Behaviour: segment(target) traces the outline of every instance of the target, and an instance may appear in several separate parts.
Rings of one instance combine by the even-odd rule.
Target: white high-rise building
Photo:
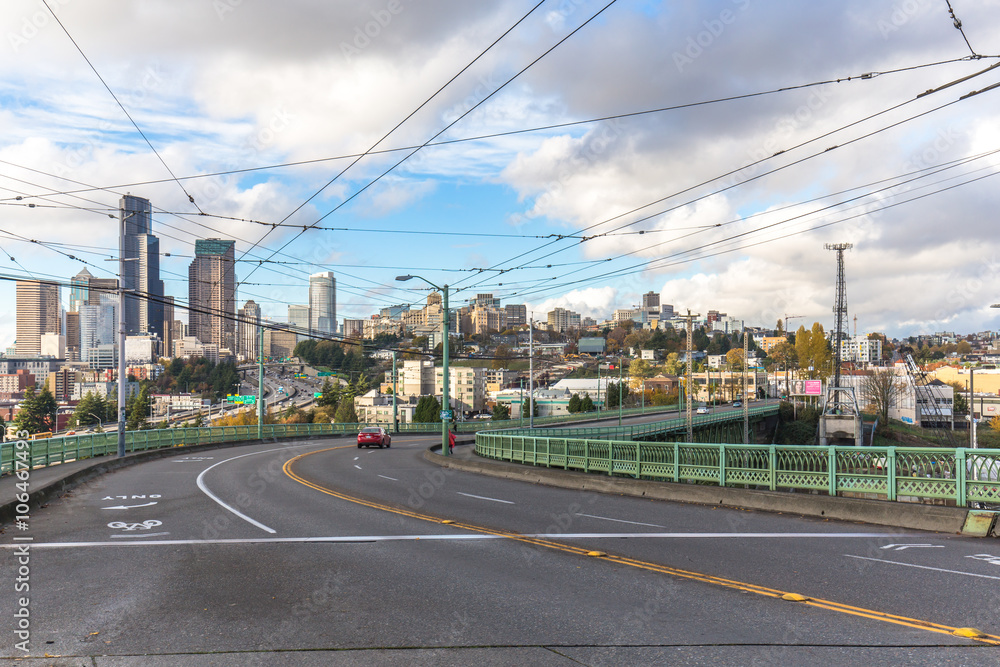
[[[336,299],[336,281],[333,272],[323,272],[310,275],[309,290],[310,328],[314,334],[335,334],[337,330]]]

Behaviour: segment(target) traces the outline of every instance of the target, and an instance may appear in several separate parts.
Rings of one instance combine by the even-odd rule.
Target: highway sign
[[[440,413],[440,419],[446,421],[450,421],[452,417],[452,412],[449,410],[442,410]]]
[[[256,404],[257,400],[257,397],[253,395],[229,395],[226,397],[226,401],[232,404]]]
[[[322,397],[323,396],[322,392],[314,392],[314,398],[316,398],[317,399]]]
[[[316,374],[320,377],[334,376],[336,374],[332,372],[319,372]]]

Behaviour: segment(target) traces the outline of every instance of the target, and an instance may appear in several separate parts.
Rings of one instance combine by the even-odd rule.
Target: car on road
[[[377,444],[379,448],[386,447],[391,447],[391,436],[382,427],[365,427],[358,433],[358,448],[365,447],[370,447]]]
[[[734,401],[732,404],[732,407],[736,408],[738,407],[742,407],[742,402],[738,401]]]
[[[706,407],[700,407],[696,409],[696,414],[709,414],[709,409]]]

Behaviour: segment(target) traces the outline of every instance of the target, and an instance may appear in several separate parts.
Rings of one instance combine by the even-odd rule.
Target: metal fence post
[[[635,444],[636,450],[636,469],[635,478],[639,480],[641,473],[641,464],[642,460],[640,446],[641,448],[641,442],[637,440]]]
[[[674,463],[673,467],[674,469],[673,474],[674,482],[680,482],[679,473],[679,469],[680,465],[679,461],[680,457],[680,446],[678,442],[673,442],[674,456]]]
[[[888,447],[886,451],[887,488],[887,500],[894,501],[897,499],[897,491],[896,472],[897,468],[896,451],[896,447]]]
[[[958,448],[955,450],[956,472],[955,478],[956,482],[956,503],[958,507],[965,507],[967,504],[967,488],[966,483],[967,479],[966,448]]]
[[[833,445],[828,448],[828,492],[831,497],[837,496],[837,474],[836,476],[837,466],[836,449]]]
[[[776,448],[774,445],[770,445],[769,450],[769,488],[772,492],[776,490],[777,464]]]
[[[725,444],[721,443],[718,445],[719,449],[719,487],[726,487],[726,448]]]

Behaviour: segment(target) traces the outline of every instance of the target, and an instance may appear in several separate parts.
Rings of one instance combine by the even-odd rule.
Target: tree
[[[630,361],[629,370],[629,379],[633,388],[637,388],[643,385],[644,380],[654,375],[654,367],[648,361],[641,359]]]
[[[148,427],[147,417],[150,410],[150,400],[148,392],[148,386],[144,385],[137,394],[135,394],[129,403],[127,413],[126,430],[142,430]]]
[[[742,371],[746,365],[745,362],[744,352],[742,348],[735,348],[729,350],[726,354],[726,360],[731,371]]]
[[[580,412],[581,400],[579,394],[573,393],[570,398],[567,407],[568,413],[574,414]]]
[[[595,411],[596,407],[594,403],[589,394],[588,394],[583,397],[580,406],[580,411],[585,413]]]
[[[970,343],[966,340],[962,340],[957,343],[956,348],[956,352],[960,355],[966,355],[972,352],[972,347]]]
[[[875,369],[862,378],[862,394],[869,404],[873,406],[883,424],[887,423],[890,408],[902,391],[902,385],[899,378],[888,369]]]
[[[826,338],[824,330],[821,324],[817,322],[812,326],[809,348],[811,365],[814,369],[811,377],[824,377],[829,375],[829,369],[827,366],[831,359],[830,350],[830,345]]]
[[[422,396],[418,402],[414,414],[413,421],[419,423],[430,423],[440,421],[441,403],[433,396]]]
[[[537,400],[533,401],[529,398],[525,398],[523,403],[521,407],[521,415],[527,415],[532,408],[532,403],[533,405],[532,416],[538,417],[539,411]]]
[[[510,347],[504,344],[497,345],[494,355],[494,359],[491,365],[493,369],[497,369],[497,370],[506,368],[513,355]]]
[[[359,419],[355,411],[353,400],[342,400],[337,410],[334,420],[338,423],[358,423]]]
[[[492,420],[496,421],[509,420],[510,418],[510,410],[508,405],[500,403],[497,403],[494,407],[492,413]]]
[[[681,371],[682,364],[679,360],[679,355],[676,351],[668,354],[663,366],[666,373],[673,375],[678,375]]]
[[[795,364],[796,358],[796,354],[795,347],[786,340],[772,347],[769,356],[778,364],[783,368],[787,368]]]
[[[623,383],[608,383],[607,388],[607,395],[605,404],[608,409],[619,407],[619,399],[621,399],[623,405],[628,399],[631,393],[628,387]]]
[[[31,434],[39,433],[49,431],[48,422],[44,413],[39,412],[38,401],[38,397],[33,386],[26,389],[20,408],[14,418],[14,422],[15,426],[18,431],[25,431]]]

